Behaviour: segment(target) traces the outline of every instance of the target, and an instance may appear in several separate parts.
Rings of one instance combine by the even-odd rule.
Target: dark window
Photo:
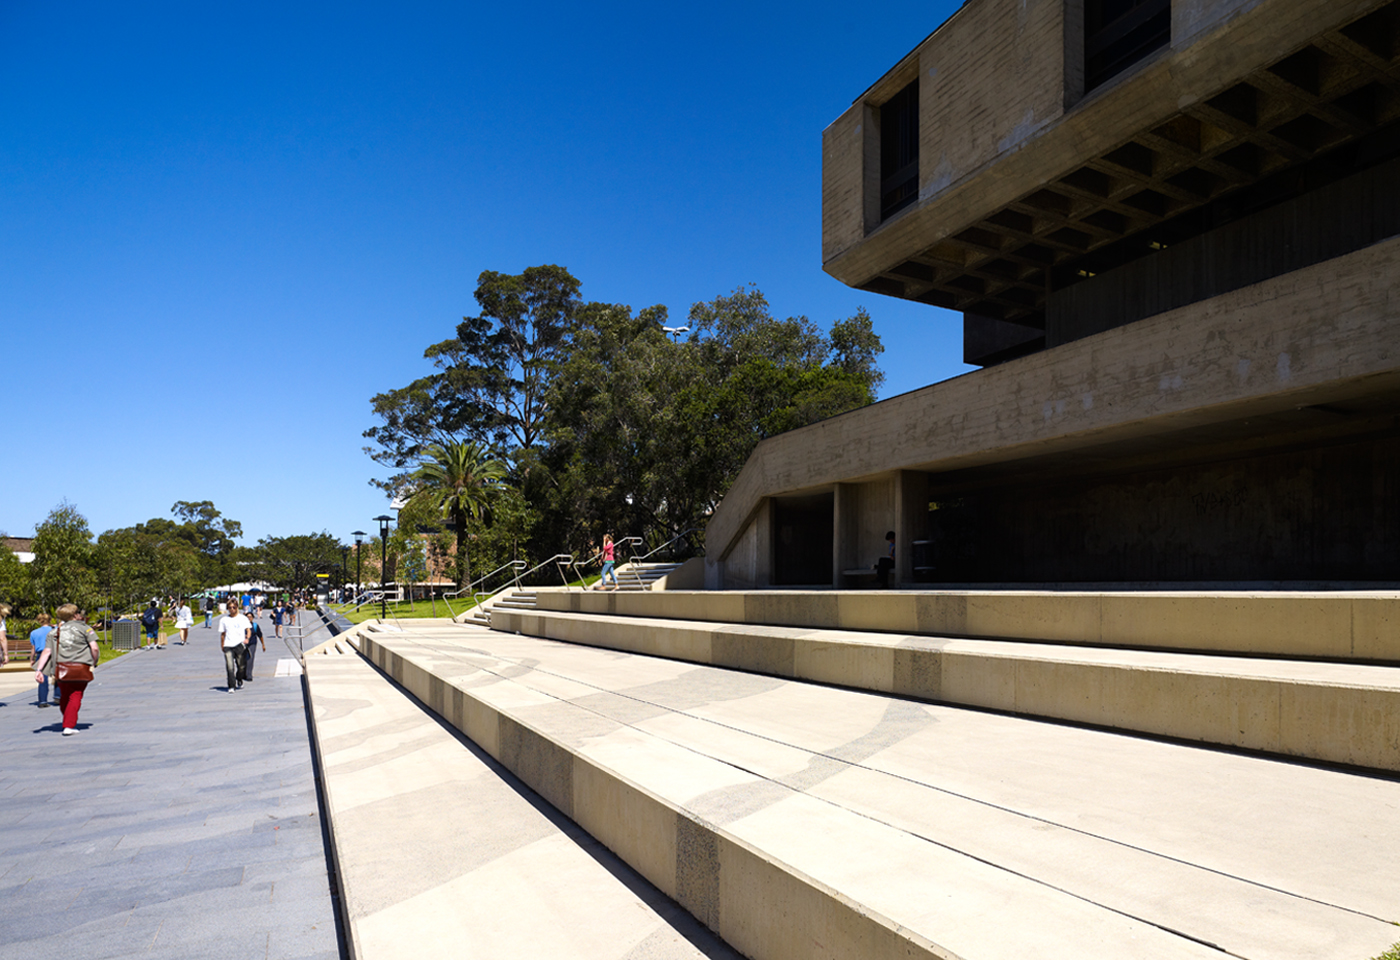
[[[1085,90],[1091,90],[1168,43],[1170,39],[1170,0],[1085,0]]]
[[[896,94],[880,108],[880,199],[881,220],[885,219],[914,202],[918,193],[918,81],[915,80]]]

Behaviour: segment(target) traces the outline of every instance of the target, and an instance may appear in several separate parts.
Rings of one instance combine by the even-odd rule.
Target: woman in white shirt
[[[193,614],[186,598],[182,598],[176,616],[176,625],[181,637],[180,642],[182,646],[187,645],[188,641],[189,630],[193,625]]]

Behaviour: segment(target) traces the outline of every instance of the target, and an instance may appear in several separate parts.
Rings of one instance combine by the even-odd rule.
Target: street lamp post
[[[385,588],[385,577],[387,569],[387,539],[392,518],[386,515],[382,515],[374,518],[379,524],[379,530],[381,538],[381,576],[380,580],[381,596],[381,621],[387,620],[387,606]]]
[[[363,539],[367,534],[363,531],[352,531],[352,534],[355,538],[355,546],[357,558],[357,568],[355,597],[357,600],[361,592],[361,550]]]
[[[342,575],[341,586],[337,589],[337,594],[341,599],[343,603],[343,591],[348,579],[348,558],[349,546],[342,546]]]

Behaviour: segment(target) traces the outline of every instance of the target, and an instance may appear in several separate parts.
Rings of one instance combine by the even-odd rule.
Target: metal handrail
[[[691,528],[686,530],[657,547],[641,557],[634,557],[634,562],[643,562],[655,554],[699,529],[697,528]]]
[[[485,583],[492,577],[506,569],[512,569],[517,571],[515,579],[519,579],[518,571],[525,567],[527,562],[520,560],[512,560],[461,588],[441,594],[444,599],[448,597],[459,598],[463,591],[471,591]]]
[[[571,554],[560,553],[554,555],[522,573],[518,571],[514,579],[517,589],[523,589],[520,581],[548,565],[554,564],[561,577],[563,584],[568,588],[568,580],[564,576],[562,568],[572,564],[573,559]],[[489,592],[479,591],[473,595],[473,606],[479,606],[482,601],[500,592],[500,589]],[[524,561],[515,561],[524,566]]]

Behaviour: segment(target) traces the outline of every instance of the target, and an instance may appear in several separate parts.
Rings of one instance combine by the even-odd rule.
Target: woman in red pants
[[[56,642],[50,641],[36,664],[36,683],[42,674],[45,663],[52,655],[57,657],[57,682],[63,719],[63,736],[70,736],[77,733],[77,717],[88,680],[65,678],[65,673],[82,672],[81,667],[86,666],[89,675],[100,659],[96,633],[79,618],[78,608],[72,603],[60,606],[56,612],[59,623]]]

